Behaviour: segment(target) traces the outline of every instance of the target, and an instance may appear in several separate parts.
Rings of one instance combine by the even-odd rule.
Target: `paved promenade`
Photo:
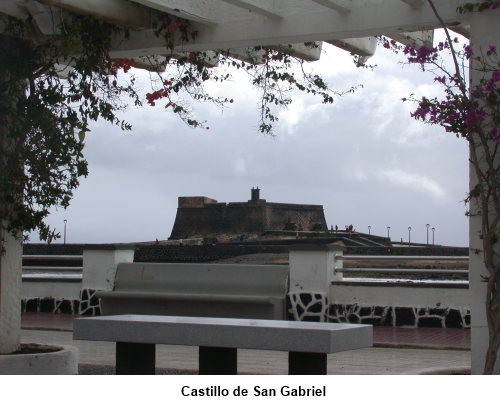
[[[328,355],[328,374],[391,374],[465,373],[470,372],[470,331],[454,329],[411,329],[380,327],[374,327],[374,347],[365,349],[344,352]],[[26,313],[22,317],[22,331],[21,335],[23,343],[47,343],[76,346],[79,350],[79,363],[84,370],[85,365],[114,366],[115,358],[115,344],[110,342],[72,341],[72,324],[74,316],[66,315]],[[238,353],[238,369],[240,374],[287,374],[287,352],[247,350],[240,349]],[[198,347],[157,345],[156,363],[158,368],[163,369],[179,370],[190,373],[196,373],[198,368]]]

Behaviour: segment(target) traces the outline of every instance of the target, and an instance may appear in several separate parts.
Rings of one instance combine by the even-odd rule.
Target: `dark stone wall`
[[[82,255],[85,244],[61,244],[55,243],[51,244],[41,243],[34,244],[23,244],[23,255]]]
[[[135,252],[134,259],[135,262],[162,262],[166,263],[197,262],[204,262],[221,260],[241,255],[245,255],[259,253],[288,253],[291,242],[294,244],[318,244],[315,240],[291,240],[286,241],[279,241],[284,244],[264,244],[260,245],[252,244],[244,244],[238,245],[234,244],[216,245],[185,246],[171,245],[147,245],[139,247]],[[347,255],[402,255],[443,256],[468,256],[468,248],[440,247],[428,248],[369,248],[357,248],[348,247],[345,253]]]
[[[83,244],[45,244],[42,243],[38,244],[23,244],[23,255],[83,255]],[[22,263],[23,266],[51,266],[74,267],[81,267],[83,263],[82,259],[49,260],[31,259],[27,259],[23,258]]]
[[[150,245],[148,246],[143,246],[136,250],[134,256],[134,262],[180,263],[187,262],[205,262],[221,260],[241,255],[245,255],[257,253],[288,253],[288,246],[234,245],[225,245],[177,246]]]

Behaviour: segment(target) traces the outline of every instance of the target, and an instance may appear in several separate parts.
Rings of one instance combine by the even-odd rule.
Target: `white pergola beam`
[[[134,63],[134,68],[139,69],[145,70],[151,72],[156,72],[161,73],[165,71],[166,65],[166,59],[164,56],[152,55],[153,56],[139,57],[133,57]]]
[[[254,65],[262,65],[265,61],[263,57],[267,52],[263,49],[257,51],[253,48],[232,48],[225,52],[224,53],[233,58],[245,62],[250,63]]]
[[[425,45],[428,48],[433,48],[434,30],[425,30],[427,31],[411,32],[401,32],[390,35],[388,37],[397,41],[405,45],[412,46],[414,45],[418,48]]]
[[[63,20],[63,16],[59,9],[52,6],[48,6],[36,1],[30,0],[24,0],[21,4],[26,8],[33,19],[37,25],[39,30],[41,34],[46,35],[55,35],[60,34],[59,26]]]
[[[318,42],[316,46],[301,44],[294,44],[275,46],[271,46],[271,49],[287,51],[293,56],[309,62],[320,60],[322,46],[322,42]],[[257,65],[265,63],[265,59],[263,58],[266,52],[263,48],[257,51],[253,48],[232,48],[225,52],[224,53],[233,58],[249,63]]]
[[[353,38],[338,40],[326,41],[329,43],[347,51],[359,56],[366,57],[370,57],[374,55],[377,47],[377,38],[373,37],[366,37],[364,38]]]
[[[29,13],[28,12],[25,8],[20,6],[18,0],[1,0],[0,3],[0,12],[4,13],[11,16],[18,18],[23,19],[23,20],[29,17]]]
[[[217,53],[213,51],[203,51],[203,55],[201,57],[204,66],[209,67],[217,67],[219,64],[219,57]],[[173,52],[163,55],[169,57],[173,57],[177,59],[188,58],[188,64],[189,62],[189,52],[185,52],[171,51]],[[196,56],[200,59],[200,54]]]
[[[179,42],[178,49],[184,51],[196,51],[265,46],[321,41],[332,41],[347,38],[355,38],[395,34],[399,32],[410,32],[427,30],[437,28],[440,24],[427,2],[418,10],[414,10],[400,0],[375,0],[361,7],[355,8],[348,14],[325,12],[325,8],[310,1],[296,0],[287,0],[287,7],[283,6],[284,16],[279,22],[273,23],[259,15],[250,14],[244,19],[238,18],[221,22],[212,28],[201,24],[194,24],[198,34],[196,41],[182,44]],[[161,54],[164,47],[164,39],[158,39],[146,32],[132,32],[129,41],[117,41],[116,47],[132,56],[150,54]],[[459,15],[456,11],[457,6],[465,4],[467,0],[448,0],[435,3],[439,13],[445,23],[452,25],[469,25],[470,13]]]
[[[322,48],[322,41],[316,42],[314,46],[312,45],[307,45],[303,43],[292,44],[288,45],[283,45],[284,48],[290,51],[291,55],[301,59],[305,61],[311,62],[320,60]]]
[[[136,2],[148,7],[180,17],[191,21],[209,25],[209,26],[213,26],[217,24],[216,18],[217,16],[217,0],[139,0],[133,0]]]
[[[73,70],[73,68],[71,64],[55,64],[54,67],[55,67],[57,76],[62,79],[66,79],[70,76],[69,75]]]
[[[190,52],[176,51],[168,51],[164,46],[158,54],[131,55],[130,52],[125,52],[118,50],[111,50],[109,53],[112,60],[124,59],[125,58],[130,58],[134,59],[134,62],[140,64],[134,67],[151,71],[159,71],[158,68],[154,68],[155,61],[160,63],[166,62],[166,58],[170,58],[177,59],[186,58],[188,63],[189,63]],[[214,67],[218,66],[219,61],[216,53],[212,51],[204,51],[204,55],[202,58],[204,65],[208,67]],[[152,58],[151,60],[153,64],[149,61],[147,57]]]
[[[463,36],[468,39],[470,39],[470,26],[466,26],[460,25],[459,26],[451,27],[449,27],[450,30]]]
[[[149,29],[152,27],[151,22],[153,14],[153,10],[149,8],[145,7],[140,8],[125,0],[37,0],[41,3],[57,7],[79,14],[91,15],[98,19],[121,26],[138,30]]]
[[[339,12],[344,13],[350,12],[353,8],[352,0],[310,0],[312,1],[323,6],[334,10]]]
[[[279,1],[275,0],[270,1],[268,0],[220,0],[226,3],[239,7],[263,16],[276,19],[280,19],[283,17]]]
[[[307,45],[303,43],[291,44],[276,46],[271,46],[270,49],[280,50],[288,52],[293,56],[308,62],[318,61],[321,58],[322,42],[316,42],[315,45]]]
[[[165,55],[158,55],[143,57],[134,57],[134,68],[139,69],[146,70],[152,72],[157,72],[161,73],[165,71],[168,58],[179,59],[185,59],[188,64],[190,56],[189,53],[179,52],[172,52],[171,54]],[[207,55],[203,57],[203,64],[208,67],[214,67],[218,66],[218,56],[213,52],[206,52]]]
[[[400,0],[403,2],[407,4],[411,7],[415,9],[417,9],[421,8],[426,1],[424,0]]]

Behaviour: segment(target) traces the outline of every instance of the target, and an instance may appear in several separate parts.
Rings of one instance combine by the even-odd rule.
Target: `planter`
[[[5,355],[0,355],[0,375],[67,375],[78,374],[78,348],[71,346],[62,346],[31,344],[22,344],[20,350],[16,353]]]

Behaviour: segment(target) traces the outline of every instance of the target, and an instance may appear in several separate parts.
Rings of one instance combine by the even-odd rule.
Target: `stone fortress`
[[[227,203],[204,197],[179,197],[176,217],[170,239],[178,239],[194,237],[201,237],[225,233],[238,234],[261,234],[268,231],[318,231],[323,232],[327,230],[327,226],[322,205],[311,205],[268,202],[264,199],[260,199],[260,188],[251,188],[251,199],[246,202],[235,202]]]

